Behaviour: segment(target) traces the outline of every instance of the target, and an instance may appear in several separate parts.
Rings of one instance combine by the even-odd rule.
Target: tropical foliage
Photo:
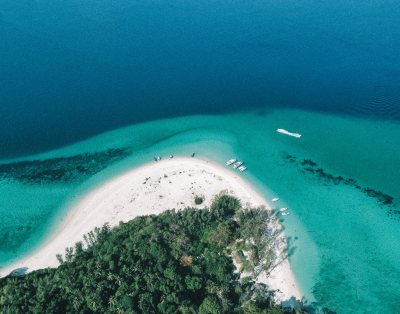
[[[272,303],[273,292],[262,289],[254,289],[252,282],[248,280],[241,282],[236,280],[235,268],[229,255],[240,239],[250,249],[249,267],[267,266],[271,263],[268,249],[271,241],[265,234],[265,223],[268,218],[268,212],[262,208],[241,210],[238,200],[225,195],[218,195],[209,209],[187,208],[181,211],[168,210],[159,215],[140,216],[111,230],[108,223],[85,236],[85,246],[80,242],[73,247],[67,248],[64,256],[56,255],[61,265],[56,269],[44,269],[35,271],[19,277],[8,276],[0,280],[0,313],[183,313],[247,313],[287,313],[279,306]],[[234,220],[225,218],[234,215]]]
[[[202,204],[203,202],[203,197],[199,196],[195,196],[195,204],[198,205]]]

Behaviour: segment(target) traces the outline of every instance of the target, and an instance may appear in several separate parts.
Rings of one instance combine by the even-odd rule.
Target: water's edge
[[[150,122],[112,131],[59,150],[32,157],[27,160],[48,159],[47,166],[56,167],[59,172],[44,175],[35,183],[22,171],[14,171],[14,177],[1,180],[0,207],[5,213],[4,226],[21,236],[22,245],[0,255],[3,266],[29,254],[43,244],[59,225],[71,206],[85,195],[114,176],[149,162],[156,156],[166,157],[170,155],[188,156],[194,151],[198,158],[224,165],[227,160],[233,158],[244,160],[248,170],[240,175],[265,199],[282,198],[279,207],[289,207],[290,215],[282,219],[289,246],[289,259],[300,288],[309,303],[316,300],[337,313],[359,313],[354,304],[361,299],[371,311],[391,310],[399,290],[396,283],[384,284],[394,273],[399,272],[398,255],[400,245],[396,237],[399,231],[399,216],[395,206],[399,198],[396,188],[399,178],[389,170],[397,161],[387,156],[400,156],[400,143],[389,145],[383,139],[400,133],[399,127],[389,123],[374,123],[358,119],[349,119],[293,110],[277,110],[266,115],[245,111],[237,115],[213,116],[196,116]],[[17,231],[26,227],[21,222],[22,217],[30,217],[39,229],[24,234]],[[303,134],[300,140],[275,131],[278,127]],[[62,172],[64,162],[69,165],[73,160],[76,170]],[[358,137],[356,130],[361,130],[369,138]],[[387,150],[386,157],[374,152]],[[49,179],[61,176],[55,183]],[[379,266],[380,262],[387,266],[384,270]],[[99,171],[98,164],[106,165]],[[380,167],[384,157],[385,168]],[[371,142],[376,146],[370,151]],[[23,190],[24,198],[18,198]],[[29,164],[31,174],[34,167]],[[378,285],[382,292],[376,291]],[[340,282],[335,281],[340,276]]]

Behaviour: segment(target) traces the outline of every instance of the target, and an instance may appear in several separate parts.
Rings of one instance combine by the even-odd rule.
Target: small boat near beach
[[[191,157],[194,157],[195,153],[193,152],[191,155]]]
[[[242,172],[246,170],[248,168],[244,166],[242,166],[237,169]]]
[[[234,159],[232,159],[226,162],[227,167],[228,166],[236,162],[238,160]]]
[[[172,159],[173,157],[173,155],[170,155],[169,159]]]
[[[277,129],[277,133],[278,132],[289,135],[295,137],[300,138],[301,136],[301,134],[296,133],[292,133],[287,131],[283,129]]]
[[[274,202],[279,200],[279,198],[273,198],[272,201]]]
[[[283,212],[282,214],[283,216],[291,214],[288,212]]]
[[[233,167],[235,169],[242,165],[243,163],[243,161],[239,161],[238,163],[237,161]]]
[[[288,209],[289,208],[281,208],[280,211],[284,211]]]

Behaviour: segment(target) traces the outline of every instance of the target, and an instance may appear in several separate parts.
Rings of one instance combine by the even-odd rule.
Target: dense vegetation
[[[273,291],[269,291],[262,286],[255,286],[250,276],[241,280],[230,256],[231,250],[237,246],[248,251],[248,258],[242,265],[249,271],[269,269],[272,258],[272,241],[266,234],[265,223],[269,218],[269,212],[262,208],[248,209],[241,209],[237,200],[225,195],[220,195],[215,198],[211,208],[202,209],[188,208],[182,211],[168,210],[159,215],[140,216],[111,230],[107,224],[85,236],[86,249],[81,241],[72,248],[67,248],[65,257],[57,256],[61,264],[57,269],[46,269],[35,271],[19,277],[8,276],[0,280],[0,313],[201,313],[242,313],[246,314],[255,313],[273,314],[288,313],[272,301]],[[226,218],[235,215],[233,220]]]

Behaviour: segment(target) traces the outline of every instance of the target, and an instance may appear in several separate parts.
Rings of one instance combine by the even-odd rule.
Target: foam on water
[[[105,169],[77,177],[71,176],[71,181],[30,185],[3,180],[0,187],[0,199],[2,218],[6,212],[8,219],[1,221],[9,239],[15,239],[15,246],[11,249],[0,252],[0,261],[3,266],[26,255],[41,243],[50,238],[66,212],[82,196],[111,178],[127,170],[152,161],[155,156],[188,156],[193,152],[200,158],[222,164],[232,158],[244,160],[248,170],[239,174],[267,199],[280,196],[280,201],[272,204],[275,208],[289,207],[290,215],[282,218],[288,240],[291,265],[303,294],[309,303],[315,301],[338,313],[393,313],[397,307],[397,300],[400,296],[400,283],[393,278],[400,278],[400,214],[394,206],[400,199],[399,191],[400,179],[396,170],[400,152],[400,126],[392,123],[326,115],[294,110],[277,110],[273,111],[243,112],[239,114],[220,116],[194,116],[148,122],[108,132],[82,142],[61,149],[25,159],[30,160],[73,156],[86,153],[91,154],[117,148],[126,149],[130,153],[118,161],[107,161]],[[304,135],[299,139],[275,132],[278,127]],[[32,221],[30,232],[18,232],[24,221]],[[393,204],[384,204],[388,197],[393,197]]]

